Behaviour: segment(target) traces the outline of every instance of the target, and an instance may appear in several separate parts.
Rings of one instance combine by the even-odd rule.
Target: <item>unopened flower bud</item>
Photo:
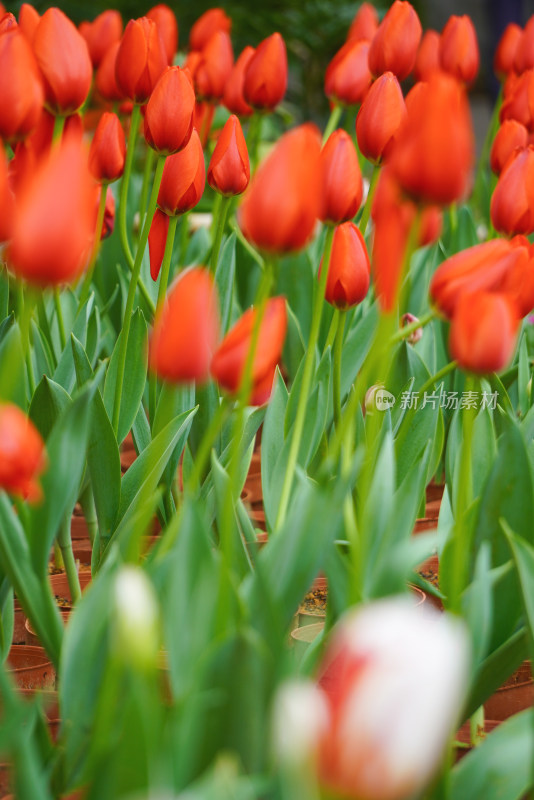
[[[298,767],[307,763],[316,755],[319,741],[326,733],[329,723],[329,714],[326,700],[320,689],[313,682],[294,679],[283,684],[277,693],[274,700],[272,724],[272,735],[274,755],[278,762],[289,767]]]
[[[423,335],[423,327],[419,327],[410,333],[406,338],[407,342],[413,345],[420,341]],[[403,328],[419,321],[417,317],[412,314],[408,312],[402,316],[401,323],[401,327]]]
[[[143,669],[154,667],[157,662],[157,655],[159,647],[158,605],[152,586],[141,568],[125,565],[117,575],[115,586],[115,613],[117,653],[126,661],[136,667]]]

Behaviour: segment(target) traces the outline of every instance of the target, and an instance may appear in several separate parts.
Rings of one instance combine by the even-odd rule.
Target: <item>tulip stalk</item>
[[[221,196],[221,199],[215,221],[215,231],[211,255],[210,262],[210,270],[212,275],[215,275],[222,240],[229,210],[232,198],[227,196]]]
[[[123,324],[121,345],[119,353],[112,422],[114,433],[118,434],[120,411],[120,405],[125,367],[128,339],[135,298],[135,294],[139,278],[143,257],[147,242],[150,228],[154,215],[165,162],[165,156],[160,156],[157,162],[155,176],[146,217],[143,227],[136,255],[127,297]]]
[[[301,387],[286,469],[284,477],[275,528],[279,529],[283,524],[286,517],[295,470],[300,449],[313,372],[317,344],[324,303],[331,254],[335,230],[334,226],[329,226],[326,233],[323,262],[313,306],[310,333],[304,363]]]
[[[139,208],[140,218],[142,220],[144,216],[148,199],[148,194],[150,178],[153,173],[154,167],[154,163],[156,156],[156,152],[150,147],[148,147],[145,162],[143,176],[143,180],[140,199],[140,204]]]
[[[58,535],[58,542],[63,560],[72,602],[74,604],[81,598],[81,591],[77,567],[74,557],[72,546],[70,526],[71,522],[70,512],[64,519],[60,527]]]
[[[62,307],[61,308],[60,292],[58,288],[54,288],[53,293],[54,305],[56,313],[58,328],[61,350],[64,351],[66,344],[66,335]]]
[[[260,112],[255,112],[251,118],[249,124],[247,139],[248,139],[247,144],[250,160],[251,174],[255,172],[258,161],[258,149],[261,138],[262,116]]]
[[[324,132],[322,140],[323,146],[337,127],[340,120],[343,109],[341,105],[335,102],[332,109],[326,126]]]
[[[334,423],[336,429],[339,425],[341,416],[341,375],[342,355],[344,336],[346,317],[346,311],[336,310],[336,317],[338,317],[338,323],[334,341],[333,360],[333,405]]]
[[[141,110],[139,104],[134,104],[131,117],[129,138],[121,186],[118,215],[118,225],[121,242],[124,253],[131,268],[133,268],[134,259],[129,242],[126,223],[126,215],[128,196],[128,192],[132,168],[136,142],[141,114]]]
[[[362,213],[358,226],[363,236],[365,237],[372,208],[372,203],[381,169],[377,166],[374,166],[372,172],[368,191],[365,204]]]

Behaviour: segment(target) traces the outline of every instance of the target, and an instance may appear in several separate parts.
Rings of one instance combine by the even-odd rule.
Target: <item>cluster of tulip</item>
[[[451,776],[444,755],[456,724],[472,716],[472,744],[479,745],[480,706],[523,657],[534,628],[530,604],[520,605],[534,580],[517,555],[534,564],[530,519],[533,514],[531,364],[527,317],[534,306],[534,224],[533,163],[534,21],[504,30],[494,65],[504,85],[476,181],[468,90],[480,68],[476,34],[469,17],[451,17],[441,33],[425,31],[411,3],[395,0],[381,21],[370,3],[361,3],[342,47],[326,67],[325,90],[332,111],[324,133],[307,121],[266,146],[264,120],[284,101],[288,80],[287,48],[279,32],[244,50],[234,63],[230,18],[218,7],[202,14],[190,31],[187,53],[178,52],[178,26],[172,9],[161,4],[125,25],[115,9],[77,27],[59,8],[42,14],[24,2],[17,19],[0,5],[0,469],[0,661],[9,657],[14,593],[57,669],[63,725],[58,746],[39,747],[38,705],[20,704],[4,669],[0,667],[0,708],[12,712],[0,749],[11,756],[20,797],[52,798],[82,786],[88,797],[125,798],[186,790],[200,800],[227,784],[229,797],[315,798],[324,791],[362,800],[403,800],[423,791],[437,774],[434,797],[465,797],[495,756],[472,754]],[[297,607],[320,570],[328,576],[328,614],[325,628],[299,664],[287,648],[287,635]],[[378,390],[425,396],[448,380],[457,391],[497,389],[500,409],[405,405],[380,415]],[[440,544],[440,591],[418,579],[454,616],[413,607],[413,599],[376,599],[404,592],[415,568]],[[261,551],[242,491],[261,424],[262,509],[269,541]],[[410,538],[428,483],[435,475],[447,482],[437,536]],[[69,522],[79,500],[88,524],[93,588],[82,597]],[[48,561],[54,544],[62,557],[75,610],[65,632],[48,583]],[[138,459],[121,477],[120,447],[131,431]],[[518,798],[533,775],[502,763],[500,777],[516,781]],[[210,231],[193,229],[191,211],[210,208]],[[156,518],[161,534],[146,558],[142,537]],[[273,759],[265,747],[265,715],[272,719]],[[481,199],[489,165],[498,178]],[[502,478],[511,461],[518,487]],[[169,678],[161,692],[161,648]],[[188,614],[178,633],[175,616],[178,606]],[[533,731],[525,720],[519,729],[530,745]],[[222,752],[236,753],[236,765],[226,764]]]

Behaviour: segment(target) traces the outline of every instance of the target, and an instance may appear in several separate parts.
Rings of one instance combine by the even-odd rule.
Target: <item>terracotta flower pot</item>
[[[73,543],[78,540],[85,540],[90,541],[89,536],[89,532],[86,521],[84,516],[74,513],[71,518],[71,539]]]
[[[53,593],[56,598],[56,602],[60,605],[62,609],[67,610],[72,608],[72,601],[71,594],[66,574],[64,572],[48,576]],[[91,574],[90,570],[83,570],[79,572],[80,587],[83,592],[91,580]]]
[[[455,763],[457,763],[474,748],[473,747],[470,742],[470,721],[465,722],[456,733],[456,741],[464,745],[455,747],[454,751]],[[484,724],[484,731],[485,735],[489,735],[501,722],[497,720],[485,719]]]
[[[416,519],[414,528],[412,533],[415,535],[422,533],[429,530],[435,529],[437,526],[437,518],[433,517],[425,517]]]
[[[56,676],[55,670],[44,649],[39,647],[24,645],[14,645],[9,652],[7,662],[7,669],[17,686],[21,688],[35,691],[37,689],[54,689]]]
[[[484,703],[485,714],[490,719],[502,721],[534,705],[534,685],[531,668],[531,662],[528,660],[523,662],[520,666],[490,698]]]
[[[266,520],[265,511],[262,509],[252,508],[249,512],[249,517],[253,523],[254,527],[261,529],[263,531],[267,530],[266,524]]]
[[[34,630],[29,620],[26,618],[25,627],[27,635],[27,644],[34,646],[41,646],[41,643],[37,634]],[[60,615],[63,621],[64,626],[67,624],[70,613],[70,608],[69,610],[61,611]]]
[[[27,640],[27,631],[25,627],[26,617],[25,613],[15,597],[14,606],[14,622],[12,644],[15,645],[30,644]]]

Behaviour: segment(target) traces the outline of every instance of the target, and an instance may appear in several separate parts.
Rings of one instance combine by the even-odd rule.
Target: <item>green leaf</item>
[[[6,267],[2,265],[0,268],[0,321],[3,321],[8,316],[9,304],[9,284],[8,273]]]
[[[51,375],[54,369],[54,356],[46,339],[44,334],[34,320],[32,320],[32,330],[33,354],[36,366],[36,376]]]
[[[512,553],[520,584],[524,607],[526,620],[530,634],[531,649],[534,649],[534,547],[524,540],[513,533],[505,521],[502,521],[503,527]]]
[[[473,660],[475,665],[480,665],[487,654],[492,628],[492,615],[493,617],[491,582],[489,575],[490,571],[490,554],[489,545],[486,541],[482,546],[476,559],[474,579],[463,594],[462,601],[463,616],[470,629],[473,652]]]
[[[71,402],[71,399],[65,390],[51,379],[44,375],[40,382],[36,387],[29,410],[29,416],[45,441],[46,441],[57,419]]]
[[[261,461],[261,473],[264,507],[267,518],[273,527],[278,505],[274,502],[273,489],[275,482],[275,468],[279,457],[284,447],[284,422],[288,400],[288,391],[277,367],[271,398],[267,408],[262,434]]]
[[[376,303],[368,309],[360,320],[347,334],[343,347],[341,373],[341,395],[343,399],[349,391],[351,386],[369,351],[374,338],[378,320],[378,311]]]
[[[119,443],[123,441],[130,430],[135,419],[140,405],[146,383],[148,340],[147,325],[142,310],[138,307],[132,315],[127,347],[124,377],[121,392],[120,414],[117,439]],[[105,382],[103,400],[109,417],[112,418],[119,356],[123,332],[121,331],[117,340],[108,368]]]
[[[231,530],[230,535],[232,537],[231,546],[232,557],[231,568],[240,579],[250,572],[252,567],[245,542],[241,536],[235,510],[235,504],[232,498]],[[218,530],[222,530],[225,522],[224,511],[230,489],[230,482],[228,474],[212,451],[212,475],[215,499],[215,510]]]
[[[229,329],[231,322],[231,314],[233,294],[236,259],[236,236],[233,232],[225,242],[219,257],[215,277],[215,281],[218,289],[221,325],[221,333],[224,335]]]
[[[57,368],[52,376],[55,382],[59,384],[70,394],[72,393],[76,380],[74,364],[71,347],[69,343],[64,349],[60,357]],[[72,332],[85,348],[87,338],[87,333],[89,321],[94,303],[94,295],[92,295],[80,310],[77,315],[72,328]]]
[[[19,327],[16,323],[9,328],[0,342],[0,399],[5,402],[14,402],[22,408],[27,408],[26,392],[25,360]]]
[[[527,347],[526,334],[523,334],[519,350],[518,373],[518,387],[519,409],[521,417],[525,417],[530,407],[530,403],[529,399],[527,386],[531,376],[528,352]]]

